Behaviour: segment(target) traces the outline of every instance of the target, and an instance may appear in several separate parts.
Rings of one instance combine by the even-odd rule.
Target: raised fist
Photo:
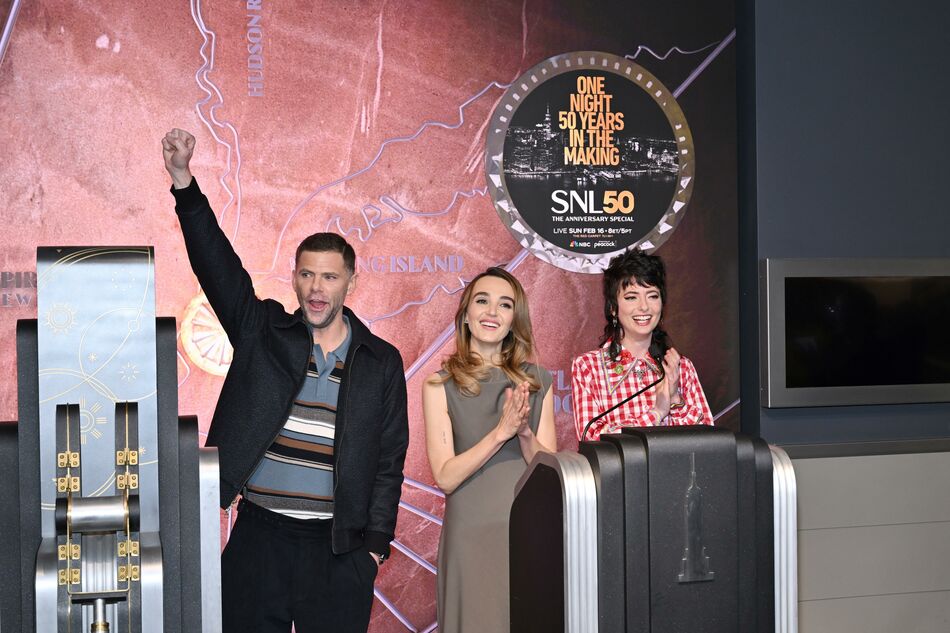
[[[181,188],[187,187],[191,181],[191,173],[189,167],[189,163],[193,154],[195,145],[195,137],[186,131],[174,127],[162,140],[163,154],[166,169],[171,176],[176,187]]]

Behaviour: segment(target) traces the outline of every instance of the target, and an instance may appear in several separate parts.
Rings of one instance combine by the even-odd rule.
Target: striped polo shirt
[[[345,358],[351,342],[351,332],[348,319],[344,316],[347,333],[345,340],[325,357],[319,344],[314,344],[304,382],[292,405],[288,419],[245,486],[244,495],[247,500],[275,512],[301,519],[327,519],[333,517],[334,431],[339,389],[343,373]]]

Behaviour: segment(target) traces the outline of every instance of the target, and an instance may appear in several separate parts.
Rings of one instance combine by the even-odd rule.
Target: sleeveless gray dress
[[[518,440],[515,436],[507,442],[477,471],[446,498],[445,511],[438,556],[438,617],[440,633],[507,633],[509,629],[509,517],[515,485],[527,467]],[[470,397],[461,394],[453,380],[443,384],[453,432],[455,453],[459,454],[472,447],[494,428],[501,416],[506,388],[512,386],[504,372],[493,367],[478,396]],[[527,371],[541,380],[542,389],[530,395],[529,425],[535,432],[538,428],[542,401],[553,381],[547,370],[529,364]]]

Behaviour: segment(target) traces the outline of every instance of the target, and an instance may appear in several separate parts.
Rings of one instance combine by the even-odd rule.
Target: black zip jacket
[[[211,422],[207,445],[218,447],[221,485],[221,507],[225,507],[235,498],[287,420],[293,401],[303,382],[312,346],[312,338],[299,310],[291,316],[278,301],[256,298],[251,279],[217,222],[207,199],[194,179],[187,189],[172,189],[190,263],[235,352]],[[394,533],[408,439],[407,397],[403,363],[397,348],[371,333],[346,306],[352,336],[340,387],[336,419],[332,549],[337,555],[364,546],[369,551],[387,555]]]

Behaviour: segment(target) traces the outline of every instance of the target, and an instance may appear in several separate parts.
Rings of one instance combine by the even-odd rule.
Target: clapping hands
[[[678,394],[680,379],[680,356],[675,349],[669,348],[666,353],[663,360],[664,378],[656,386],[656,398],[654,409],[661,419],[665,418],[670,412],[671,405],[678,404],[682,400]]]
[[[680,376],[680,356],[675,348],[671,348],[666,351],[663,361],[663,366],[666,380],[670,394],[674,394],[679,390]]]
[[[505,389],[505,400],[502,411],[502,415],[496,428],[496,435],[499,440],[504,442],[517,435],[526,433],[529,429],[528,422],[528,414],[530,409],[529,392],[528,382],[523,382],[512,388]]]

